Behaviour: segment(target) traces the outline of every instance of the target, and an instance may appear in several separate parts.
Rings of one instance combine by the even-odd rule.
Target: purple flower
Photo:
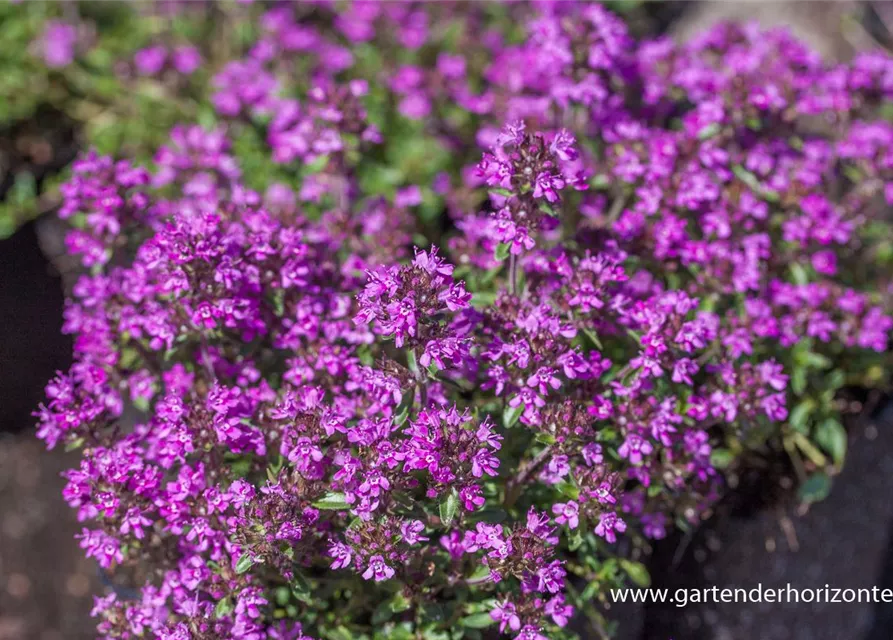
[[[500,633],[504,633],[507,628],[513,631],[519,631],[521,627],[521,623],[514,604],[507,600],[503,602],[494,604],[490,614],[491,618],[499,623],[499,627]]]
[[[424,524],[418,520],[404,522],[401,526],[401,533],[405,542],[408,544],[417,544],[417,543],[429,540],[430,539],[421,535],[425,528]]]
[[[550,145],[549,150],[557,157],[564,161],[574,161],[579,155],[574,147],[575,141],[574,136],[565,129],[561,129],[556,135]]]
[[[574,613],[574,609],[571,605],[567,605],[563,594],[557,594],[547,601],[543,610],[545,614],[551,617],[554,623],[560,627],[565,627]]]
[[[178,46],[173,50],[172,57],[173,66],[180,74],[189,75],[196,71],[202,62],[202,57],[196,48],[192,46]]]
[[[162,69],[167,59],[167,51],[162,45],[155,45],[136,52],[134,59],[134,64],[138,73],[145,76],[157,75]]]
[[[421,204],[422,200],[421,192],[418,186],[414,185],[398,190],[395,196],[395,205],[401,207],[415,206]]]
[[[352,558],[352,551],[350,547],[340,542],[335,542],[330,545],[329,550],[329,556],[333,558],[331,568],[335,570],[345,568],[350,566]]]
[[[533,198],[545,198],[549,203],[556,203],[559,199],[558,193],[564,188],[566,183],[561,176],[543,171],[537,175],[534,183]]]
[[[616,542],[616,533],[625,531],[627,527],[626,523],[613,512],[607,512],[600,515],[598,524],[595,529],[595,533],[599,536],[604,538],[607,542],[612,543]]]
[[[362,574],[364,579],[368,580],[373,579],[378,582],[392,578],[395,573],[394,569],[386,564],[384,558],[380,555],[374,555],[369,559],[366,571]]]
[[[65,67],[73,62],[75,54],[75,47],[78,38],[76,26],[55,20],[51,20],[46,23],[41,40],[41,44],[43,59],[49,67],[56,68]]]
[[[634,434],[628,434],[623,443],[618,450],[620,457],[624,459],[628,459],[631,464],[636,465],[641,464],[644,456],[650,455],[653,451],[653,447],[650,442],[638,435]]]
[[[566,503],[555,503],[552,507],[552,512],[555,516],[555,520],[559,525],[563,524],[567,524],[570,529],[576,529],[579,524],[579,505],[574,501],[570,501]]]
[[[541,629],[532,625],[525,625],[516,637],[516,640],[549,640],[548,637],[542,634]]]
[[[820,251],[813,254],[811,260],[812,264],[816,271],[821,274],[831,276],[835,275],[837,272],[837,265],[836,254],[832,251]]]

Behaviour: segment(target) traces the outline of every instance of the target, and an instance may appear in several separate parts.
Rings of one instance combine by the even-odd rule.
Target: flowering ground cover
[[[52,82],[82,82],[84,108],[106,105],[84,134],[94,148],[77,159],[60,188],[59,216],[72,225],[65,244],[83,266],[65,313],[65,331],[74,337],[75,365],[51,381],[36,418],[45,444],[81,450],[81,466],[67,472],[66,499],[84,523],[79,545],[125,588],[96,598],[97,629],[104,638],[478,638],[502,634],[527,640],[573,637],[612,586],[649,580],[640,558],[673,527],[693,527],[725,490],[724,474],[750,455],[785,450],[799,476],[803,501],[820,500],[844,460],[847,439],[834,397],[845,386],[878,387],[888,383],[892,241],[888,208],[893,199],[893,133],[884,104],[893,92],[893,64],[884,54],[864,53],[846,65],[828,64],[784,32],[725,24],[686,44],[632,38],[620,16],[597,4],[360,3],[161,5],[159,14],[115,4],[81,14],[52,5],[6,6],[34,28],[26,59]]]

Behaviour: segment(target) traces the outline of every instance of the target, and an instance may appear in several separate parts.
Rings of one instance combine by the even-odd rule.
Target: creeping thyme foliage
[[[826,478],[841,466],[846,440],[833,396],[844,384],[880,384],[891,330],[890,269],[893,253],[885,208],[893,199],[893,127],[880,116],[893,90],[893,62],[867,53],[844,65],[827,65],[786,33],[725,24],[682,46],[663,40],[634,43],[621,20],[600,6],[571,3],[508,5],[357,3],[238,8],[246,27],[225,61],[163,34],[126,62],[146,77],[209,76],[197,121],[183,121],[145,165],[87,152],[73,165],[59,214],[73,224],[66,244],[83,266],[65,313],[65,331],[75,336],[75,364],[52,381],[38,414],[41,439],[81,450],[80,466],[67,472],[66,499],[83,522],[80,547],[127,588],[97,598],[94,611],[102,638],[477,638],[496,631],[525,640],[572,637],[569,621],[597,615],[592,602],[624,579],[647,580],[635,558],[674,526],[693,526],[723,491],[722,470],[757,446],[787,449],[803,478]],[[78,63],[80,29],[49,21],[34,51],[55,68]]]

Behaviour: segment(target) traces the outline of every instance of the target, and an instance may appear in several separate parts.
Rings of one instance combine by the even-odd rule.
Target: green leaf
[[[415,398],[415,386],[411,386],[402,396],[401,402],[395,410],[394,419],[395,425],[400,426],[407,420],[411,411]],[[412,357],[414,363],[414,354]]]
[[[66,452],[73,451],[79,449],[84,445],[85,441],[85,437],[78,437],[70,440],[66,442],[64,448]]]
[[[471,304],[476,308],[483,308],[492,305],[496,299],[496,292],[477,292],[472,295]]]
[[[458,492],[453,488],[441,503],[440,502],[439,511],[440,518],[444,526],[449,526],[454,519],[458,511],[459,505],[459,499]]]
[[[36,182],[34,176],[29,172],[23,172],[16,175],[14,182],[8,193],[7,197],[12,204],[18,206],[24,205],[27,201],[36,196],[37,192]]]
[[[835,465],[840,466],[845,458],[847,447],[847,434],[842,424],[836,418],[828,418],[819,424],[815,431],[815,440],[825,451],[831,455]]]
[[[304,575],[298,571],[294,571],[294,576],[290,585],[292,595],[298,600],[308,604],[312,604],[312,587]]]
[[[579,499],[580,493],[580,489],[571,482],[563,481],[555,485],[555,487],[561,494],[563,496],[572,500],[576,500]]]
[[[807,398],[795,406],[792,410],[789,417],[789,423],[796,431],[803,433],[808,433],[807,423],[809,416],[815,408],[815,402],[811,399]]]
[[[650,584],[650,575],[647,569],[642,563],[636,562],[621,558],[619,561],[620,565],[633,581],[637,585],[646,589]]]
[[[503,243],[498,244],[495,250],[494,256],[497,261],[503,261],[509,257],[511,245],[510,243]]]
[[[584,602],[589,601],[596,597],[602,586],[598,580],[590,581],[580,594],[580,600]]]
[[[229,598],[224,598],[217,603],[214,610],[214,614],[216,618],[223,618],[227,616],[234,608],[232,602]]]
[[[333,629],[328,629],[324,631],[325,637],[331,640],[356,640],[354,635],[346,626],[340,625]]]
[[[520,403],[515,407],[508,407],[503,415],[503,426],[508,429],[513,427],[517,423],[524,411],[524,403]]]
[[[322,155],[317,157],[311,162],[305,165],[303,169],[303,175],[311,175],[316,174],[324,170],[328,163],[329,159],[328,155]]]
[[[418,372],[418,365],[416,355],[414,351],[410,349],[406,353],[407,365],[408,369],[414,373]],[[404,401],[406,395],[404,393]]]
[[[329,492],[321,499],[313,503],[313,506],[318,509],[325,510],[348,510],[350,505],[346,502],[344,493],[336,492]]]
[[[827,459],[817,447],[804,435],[796,431],[793,435],[793,439],[799,450],[818,467],[822,467],[827,463]]]
[[[734,455],[730,450],[722,448],[717,448],[712,451],[710,457],[710,461],[713,466],[718,469],[725,469],[731,464],[734,459]]]
[[[579,526],[569,536],[568,543],[568,547],[571,552],[575,551],[581,547],[584,540],[582,530]]]
[[[820,354],[811,351],[806,353],[804,357],[806,365],[812,368],[821,369],[825,369],[831,366],[831,362],[829,358]]]
[[[389,602],[385,601],[380,603],[375,609],[372,614],[372,619],[371,617],[372,624],[376,626],[381,625],[391,619],[394,613],[391,608]]]
[[[697,136],[699,140],[705,140],[710,138],[714,136],[720,132],[721,128],[720,123],[714,122],[709,125],[704,127],[698,132]]]
[[[599,190],[607,188],[610,184],[610,178],[605,174],[597,174],[591,179],[590,183],[593,189]]]
[[[809,277],[807,271],[801,264],[795,262],[790,264],[791,277],[794,284],[805,285],[809,283]]]
[[[801,486],[799,490],[799,496],[802,501],[809,503],[821,501],[830,494],[831,486],[831,480],[829,476],[823,472],[818,472],[809,477]]]
[[[732,170],[734,175],[738,178],[754,191],[758,193],[761,191],[761,186],[755,174],[747,170],[742,165],[735,165]]]
[[[545,202],[540,202],[539,205],[540,210],[553,217],[557,217],[558,213],[555,210],[549,203]]]
[[[397,613],[405,611],[411,607],[411,603],[402,592],[398,592],[393,597],[389,603],[389,607],[392,612]]]
[[[256,563],[249,551],[242,554],[242,555],[237,562],[235,568],[236,574],[244,574]]]
[[[802,395],[806,388],[807,381],[806,368],[802,366],[795,366],[792,371],[791,376],[791,390],[797,395]]]
[[[603,347],[597,334],[594,330],[585,328],[581,330],[593,344],[594,346],[600,350],[603,350]]]
[[[495,624],[495,620],[491,617],[490,613],[484,612],[466,616],[460,620],[461,625],[468,628],[477,629],[485,628]]]

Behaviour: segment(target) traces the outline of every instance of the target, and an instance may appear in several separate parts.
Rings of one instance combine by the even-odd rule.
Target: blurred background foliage
[[[53,210],[58,202],[58,186],[67,179],[67,167],[79,151],[93,147],[101,153],[147,162],[175,124],[196,121],[209,128],[216,122],[209,100],[212,76],[227,61],[239,56],[255,39],[256,21],[243,19],[247,13],[262,11],[264,3],[253,6],[232,0],[200,2],[115,2],[91,0],[78,2],[0,2],[0,166],[0,238],[6,238],[24,223]],[[371,121],[379,126],[387,142],[376,162],[365,162],[361,178],[366,185],[390,196],[400,184],[428,184],[439,171],[459,169],[461,158],[418,123],[396,115],[392,95],[383,84],[373,87],[368,99]],[[189,43],[198,47],[205,63],[189,76],[171,73],[149,78],[136,74],[131,61],[140,49],[159,42],[171,45]],[[261,190],[274,181],[289,180],[289,168],[272,163],[258,132],[246,129],[233,136],[236,153],[242,159],[248,186]],[[686,3],[621,0],[605,4],[626,16],[635,32],[662,33],[683,10]],[[357,50],[354,70],[359,77],[373,77],[387,64],[434,64],[434,48],[424,47],[415,52],[396,47],[400,60],[383,60],[389,54],[368,43]],[[54,68],[44,60],[48,26],[58,20],[78,27],[73,63]],[[470,114],[454,104],[440,119],[461,131],[476,126]],[[463,22],[455,20],[438,29],[446,46],[472,34],[462,34]],[[511,7],[489,2],[483,9],[512,32]],[[423,193],[422,220],[430,224],[443,208],[432,193]],[[524,35],[520,24],[515,25],[516,37]]]

